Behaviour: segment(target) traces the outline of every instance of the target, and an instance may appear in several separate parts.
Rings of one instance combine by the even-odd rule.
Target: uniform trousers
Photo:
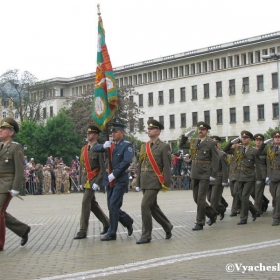
[[[212,208],[215,210],[216,214],[220,214],[225,212],[226,211],[226,207],[221,203],[222,194],[223,190],[223,186],[219,184],[212,184],[214,185],[210,185],[208,190],[207,197],[207,198],[210,203]]]
[[[280,181],[276,182],[271,182],[270,187],[270,192],[272,196],[273,215],[273,219],[279,221],[280,223]]]
[[[103,225],[103,228],[109,227],[109,220],[108,218],[102,210],[96,200],[95,193],[95,191],[91,189],[85,189],[83,197],[81,214],[80,223],[80,232],[87,234],[89,222],[90,212],[91,210],[93,213]]]
[[[237,181],[236,180],[232,180],[231,182],[230,180],[230,187],[231,195],[233,198],[232,202],[231,213],[232,213],[236,214],[237,212],[240,208],[240,201],[238,193]]]
[[[141,204],[142,226],[142,233],[141,238],[145,238],[151,240],[152,238],[152,227],[153,229],[152,218],[153,218],[162,226],[165,232],[169,232],[171,231],[173,227],[169,220],[168,219],[161,210],[157,203],[157,195],[159,191],[159,189],[157,190],[143,190],[143,196]]]
[[[56,193],[59,194],[61,193],[61,189],[62,179],[63,178],[60,177],[56,178]]]
[[[196,218],[197,224],[204,226],[205,224],[205,215],[209,218],[214,218],[216,214],[214,209],[206,203],[206,197],[209,185],[209,180],[205,179],[192,179],[193,197],[197,205],[197,216]]]
[[[116,235],[117,230],[118,226],[118,222],[119,222],[125,227],[127,227],[133,224],[133,219],[125,212],[120,209],[122,205],[124,193],[126,192],[128,183],[128,179],[127,181],[117,182],[116,183],[113,187],[108,187],[107,190],[107,200],[109,212],[109,218],[110,222],[109,231],[108,229],[107,235],[115,237]]]
[[[7,214],[6,210],[12,198],[13,197],[9,194],[0,194],[0,249],[4,249],[6,227],[16,234],[20,237],[22,237],[28,229],[28,225],[24,224],[8,213]]]

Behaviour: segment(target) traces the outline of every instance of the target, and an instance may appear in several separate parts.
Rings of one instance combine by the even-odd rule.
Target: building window
[[[264,105],[262,104],[263,105],[258,105],[258,120],[264,120],[265,119],[264,112]]]
[[[195,74],[196,73],[195,70],[195,64],[191,64],[191,74]]]
[[[222,82],[216,82],[216,97],[221,97],[222,95]]]
[[[231,79],[233,80],[229,80],[229,93],[230,95],[234,95],[235,93],[235,79]]]
[[[170,89],[169,92],[169,103],[174,103],[175,102],[174,97],[174,89]]]
[[[249,93],[249,77],[245,77],[243,78],[242,91],[244,93]]]
[[[76,96],[78,96],[78,86],[77,88],[76,86],[75,91]],[[60,96],[64,96],[63,95],[63,89],[62,92],[60,89]],[[88,86],[88,92],[89,90],[89,84]],[[61,94],[62,94],[62,95],[61,95]]]
[[[234,66],[239,66],[240,64],[240,62],[239,55],[235,55],[234,58]]]
[[[129,76],[129,85],[132,85],[132,76]]]
[[[255,61],[256,63],[260,62],[261,58],[260,51],[255,51]]]
[[[181,66],[179,68],[179,75],[181,78],[184,74],[184,68],[185,67]]]
[[[159,116],[159,121],[164,127],[164,116]]]
[[[180,89],[180,100],[181,102],[185,102],[186,100],[186,96],[185,87],[181,88]]]
[[[186,65],[185,68],[185,75],[188,76],[189,74],[189,65]]]
[[[19,114],[17,110],[14,115],[16,120],[17,119],[19,118]]]
[[[167,78],[167,69],[164,69],[163,72],[163,80],[166,80]]]
[[[158,94],[159,94],[158,97],[158,103],[159,105],[163,105],[164,104],[164,100],[163,91],[159,91]]]
[[[249,64],[253,64],[254,62],[254,57],[253,52],[249,52],[248,55],[248,62]]]
[[[143,131],[144,129],[144,122],[143,118],[139,118],[139,131]]]
[[[169,75],[169,79],[173,78],[173,69],[171,68],[168,69]]]
[[[50,106],[50,117],[53,117],[54,113],[53,115],[53,106]]]
[[[273,89],[278,88],[278,74],[276,73],[272,73],[272,87]]]
[[[9,99],[7,98],[2,98],[2,105],[5,109],[6,108],[9,106]]]
[[[151,92],[149,93],[148,94],[148,106],[153,106],[153,93]]]
[[[193,127],[197,126],[198,120],[198,113],[196,112],[192,112],[192,125]]]
[[[170,115],[170,129],[174,129],[175,127],[175,116],[174,115]]]
[[[137,75],[134,75],[133,78],[133,84],[136,85],[137,85]]]
[[[201,62],[197,63],[197,73],[201,73],[201,63],[199,63]]]
[[[44,107],[43,110],[43,119],[46,119],[47,118],[47,114],[46,107]]]
[[[158,73],[158,80],[161,81],[162,79],[162,70],[159,70]]]
[[[279,103],[273,103],[272,105],[273,115],[273,119],[278,119],[279,117]]]
[[[64,95],[64,89],[61,88],[60,91],[60,97],[63,97]],[[77,96],[78,94],[78,88],[76,88],[77,92]]]
[[[233,60],[232,56],[229,56],[228,59],[228,67],[231,68],[233,67]]]
[[[226,58],[224,58],[226,57],[222,58],[222,69],[226,69],[227,67],[226,62]]]
[[[138,98],[139,96],[139,107],[143,107],[143,94],[139,94]]]
[[[150,72],[148,72],[148,82],[152,82],[152,73]]]
[[[134,132],[134,124],[133,119],[130,119],[129,124],[129,128],[130,132]]]
[[[209,83],[203,85],[204,89],[204,98],[206,99],[210,97],[209,87]]]
[[[241,55],[242,65],[246,65],[247,63],[247,58],[246,53],[242,54]]]
[[[186,113],[182,113],[181,116],[181,128],[186,128]]]
[[[222,109],[217,109],[217,124],[222,124],[223,122],[223,118]]]
[[[138,74],[138,83],[141,84],[142,84],[142,74]]]
[[[258,75],[257,78],[257,90],[260,91],[264,90],[263,77],[263,75]]]
[[[203,72],[207,72],[208,70],[207,65],[207,61],[204,61],[203,64]]]
[[[210,60],[209,63],[209,71],[213,71],[213,60]]]
[[[124,77],[124,86],[127,86],[128,84],[128,78],[126,77]]]
[[[175,78],[178,77],[178,67],[175,67],[174,70],[174,76]]]
[[[195,85],[196,86],[192,86],[192,100],[197,100],[197,86]]]
[[[250,110],[249,106],[244,106],[243,109],[243,121],[245,122],[249,122],[250,120]]]
[[[3,119],[7,117],[7,113],[6,112],[2,112],[2,117]]]
[[[208,124],[210,125],[210,111],[204,111],[204,121]]]
[[[153,71],[153,80],[154,82],[157,81],[157,72],[155,71]]]
[[[236,108],[230,108],[230,123],[236,123]]]
[[[143,75],[143,83],[147,83],[147,74],[145,72]]]
[[[215,59],[215,67],[216,65],[215,69],[217,70],[220,70],[220,59]]]

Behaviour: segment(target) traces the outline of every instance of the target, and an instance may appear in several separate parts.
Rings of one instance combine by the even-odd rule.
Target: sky
[[[272,0],[268,1],[258,0],[177,0],[170,1],[162,0],[21,0],[0,0],[0,75],[11,69],[17,69],[30,72],[40,80],[62,77],[68,78],[94,72],[96,67],[97,26],[98,22],[97,6],[99,2],[103,22],[106,33],[106,42],[113,67],[116,67],[169,55],[256,36],[273,32],[280,31],[280,22],[279,18],[280,0]]]

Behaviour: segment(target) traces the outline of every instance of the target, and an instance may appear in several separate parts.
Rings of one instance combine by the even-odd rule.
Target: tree
[[[2,104],[5,103],[9,115],[13,115],[18,114],[20,122],[26,119],[30,121],[37,122],[42,122],[42,105],[49,101],[53,99],[54,93],[50,83],[42,81],[43,82],[38,82],[37,78],[34,75],[27,71],[20,73],[20,71],[16,69],[10,70],[0,76],[0,96],[2,99]]]

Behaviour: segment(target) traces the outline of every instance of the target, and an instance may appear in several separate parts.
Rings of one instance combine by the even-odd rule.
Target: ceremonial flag
[[[103,27],[102,19],[99,12],[98,29],[97,57],[97,64],[95,80],[95,88],[93,98],[93,107],[92,116],[95,123],[99,128],[99,129],[103,130],[114,115],[115,112],[118,107],[118,103],[117,90],[116,83],[107,47],[105,41],[105,31]]]

